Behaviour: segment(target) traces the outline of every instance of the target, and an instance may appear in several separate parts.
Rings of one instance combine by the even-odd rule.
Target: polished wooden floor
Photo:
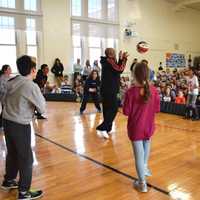
[[[133,180],[136,175],[131,146],[126,133],[126,118],[119,112],[116,119],[112,139],[106,140],[99,138],[96,134],[95,127],[103,119],[101,114],[96,114],[93,105],[88,105],[86,112],[83,116],[79,115],[79,103],[68,103],[50,102],[48,105],[48,121],[36,121],[34,125],[35,131],[38,135],[33,142],[33,148],[35,155],[33,181],[32,187],[43,189],[45,193],[43,199],[48,200],[165,200],[169,199],[186,200],[200,200],[200,121],[197,122],[187,121],[178,116],[170,115],[161,113],[157,115],[156,122],[157,129],[152,141],[152,150],[150,162],[150,167],[154,175],[148,179],[148,183],[153,186],[147,194],[140,194],[132,188],[132,184]],[[2,133],[0,136],[0,182],[3,178],[5,158],[5,145]],[[9,193],[0,190],[0,200],[14,200],[16,197],[16,190]]]

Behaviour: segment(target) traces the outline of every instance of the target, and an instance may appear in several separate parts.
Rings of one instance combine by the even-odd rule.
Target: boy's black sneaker
[[[38,118],[36,119],[47,120],[47,118],[41,115],[36,117]]]
[[[18,199],[19,200],[32,200],[40,198],[43,196],[43,192],[40,190],[36,190],[38,191],[33,191],[23,192],[19,192]]]
[[[14,180],[10,180],[8,181],[4,180],[1,186],[1,188],[5,190],[16,189],[18,188],[18,183]]]

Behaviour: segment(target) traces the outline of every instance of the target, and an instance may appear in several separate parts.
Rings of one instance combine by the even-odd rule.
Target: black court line
[[[78,152],[71,149],[50,139],[36,133],[36,137],[37,135],[38,137],[43,139],[48,142],[53,144],[67,151],[79,156],[80,157],[90,161],[100,166],[110,170],[129,179],[133,180],[137,180],[138,179],[134,177],[119,170],[108,165],[104,163],[102,163],[87,156],[83,154],[78,153]],[[148,186],[156,190],[157,191],[169,196],[170,196],[170,193],[167,191],[151,184],[149,183],[147,183]]]

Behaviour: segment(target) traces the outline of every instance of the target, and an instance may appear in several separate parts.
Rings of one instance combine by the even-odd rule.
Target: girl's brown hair
[[[93,78],[93,74],[96,73],[97,75],[97,79],[95,80],[100,80],[99,74],[97,70],[92,70],[88,78],[88,79],[92,79]]]
[[[149,79],[150,71],[146,63],[142,62],[138,63],[137,63],[135,67],[134,74],[136,79],[139,84],[143,86],[143,91],[141,90],[140,94],[142,97],[145,103],[147,103],[151,95],[149,83]]]

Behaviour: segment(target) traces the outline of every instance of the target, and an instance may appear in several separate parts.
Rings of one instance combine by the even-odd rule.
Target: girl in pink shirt
[[[155,117],[155,113],[160,112],[160,98],[156,88],[152,85],[149,84],[149,69],[146,64],[141,62],[141,63],[136,64],[134,74],[136,81],[135,85],[129,89],[126,93],[123,108],[123,113],[128,116],[128,124],[127,126],[129,139],[131,140],[134,153],[135,159],[136,170],[138,175],[138,181],[135,181],[134,186],[138,191],[143,192],[147,192],[148,190],[145,176],[151,176],[151,172],[148,168],[148,160],[150,152],[150,148],[151,136],[153,135],[155,127],[154,125]]]

